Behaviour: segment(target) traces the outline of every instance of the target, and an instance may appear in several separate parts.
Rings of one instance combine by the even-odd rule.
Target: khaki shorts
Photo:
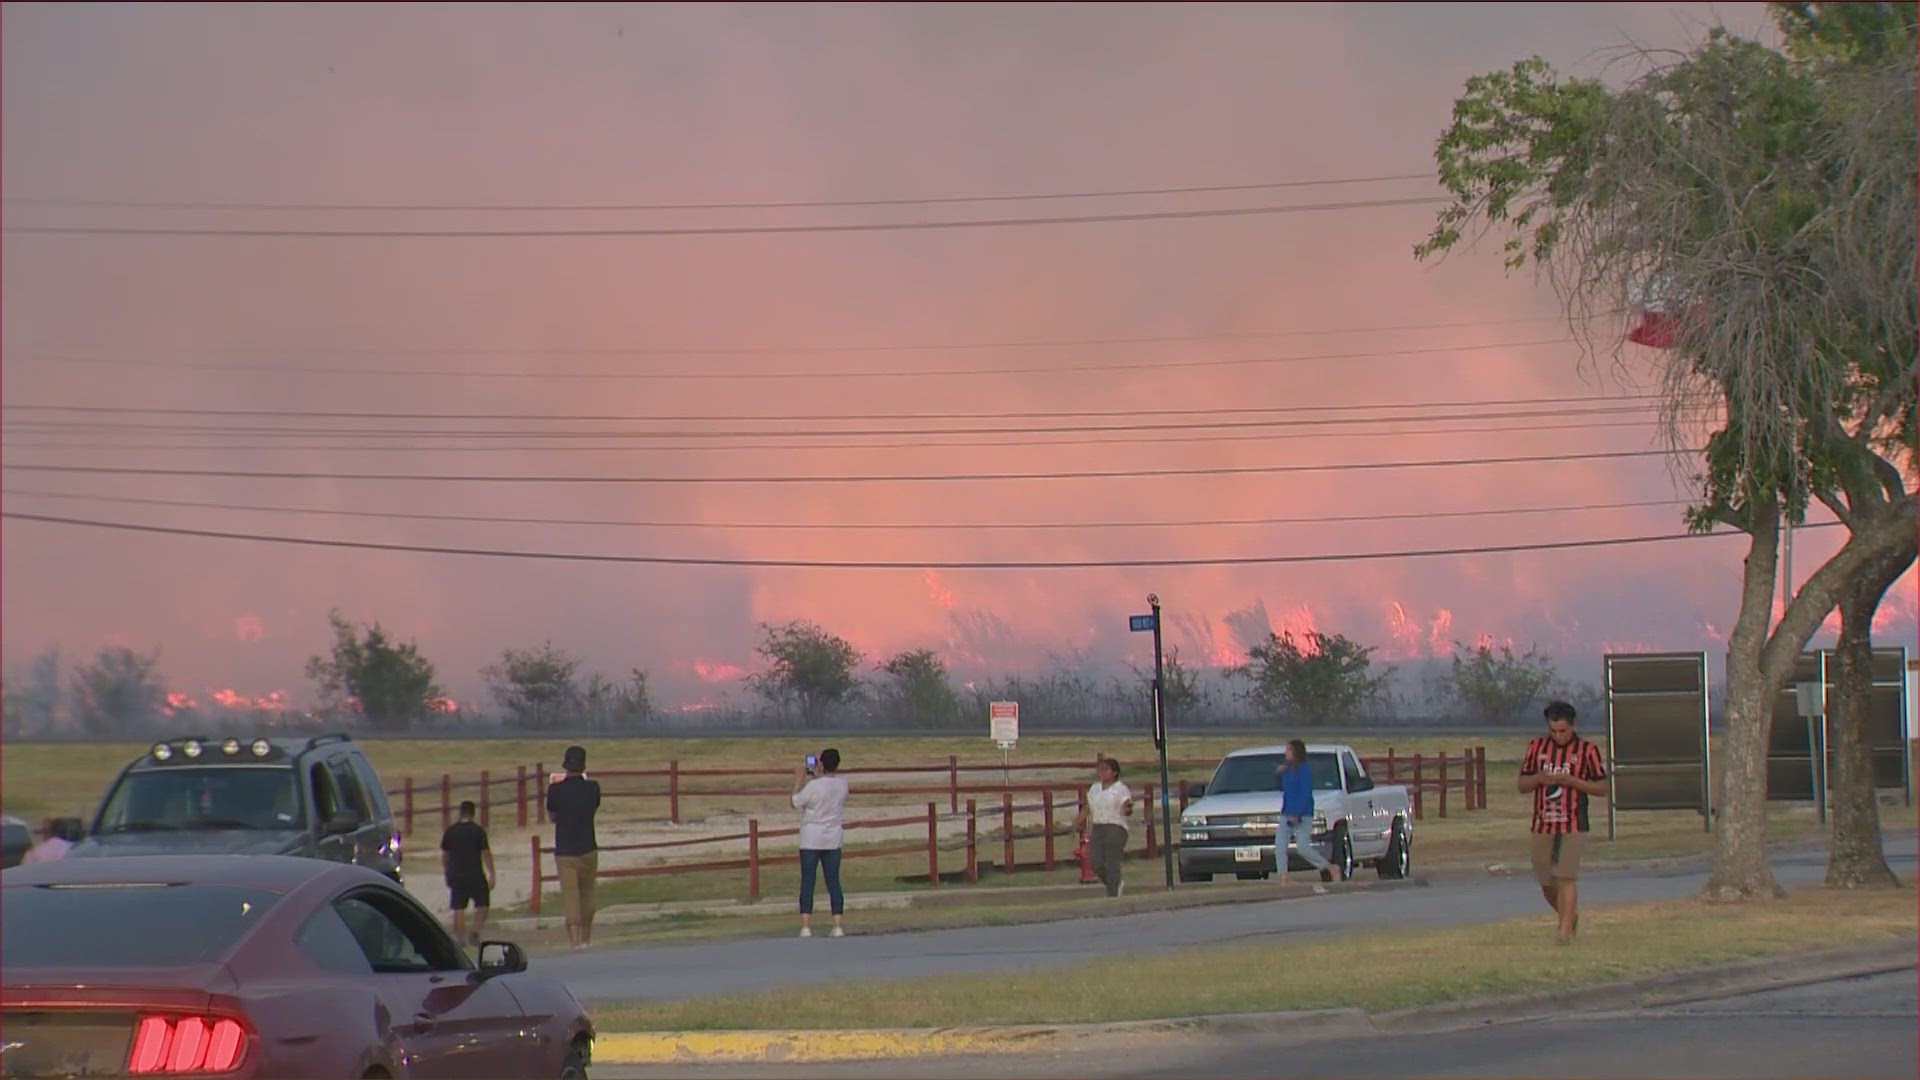
[[[1536,876],[1543,885],[1558,881],[1574,881],[1578,879],[1581,860],[1587,840],[1586,833],[1570,832],[1556,835],[1535,833],[1531,838],[1531,863]]]
[[[594,896],[597,875],[598,855],[597,851],[579,856],[561,856],[556,858],[565,912],[565,921],[571,925],[581,925],[589,923],[595,911]]]

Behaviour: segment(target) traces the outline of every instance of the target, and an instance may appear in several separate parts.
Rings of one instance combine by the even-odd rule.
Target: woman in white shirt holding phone
[[[799,833],[801,938],[812,937],[811,920],[817,866],[823,872],[829,897],[833,925],[831,937],[843,937],[844,896],[839,876],[844,842],[844,812],[849,793],[847,782],[836,775],[841,758],[836,748],[826,748],[816,757],[809,754],[805,767],[796,771],[791,803],[801,814]]]

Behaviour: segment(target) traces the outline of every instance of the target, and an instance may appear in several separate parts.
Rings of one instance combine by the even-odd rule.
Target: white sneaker
[[[1118,886],[1116,892],[1116,896],[1124,896],[1125,884],[1123,880]]]
[[[845,935],[844,928],[837,926],[832,929],[830,936],[834,938],[843,938]]]
[[[799,937],[804,938],[811,938],[813,934],[810,927],[802,927],[799,933]]]

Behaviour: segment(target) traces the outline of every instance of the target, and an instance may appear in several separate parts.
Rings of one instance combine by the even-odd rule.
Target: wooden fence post
[[[680,813],[679,767],[677,759],[671,759],[668,764],[668,785],[669,819],[670,823],[677,825],[681,822]]]
[[[542,876],[541,869],[541,840],[538,834],[530,836],[531,856],[530,864],[531,868],[532,889],[529,901],[529,910],[533,916],[538,917],[541,913]]]
[[[958,796],[959,783],[957,761],[957,755],[949,755],[948,765],[949,771],[950,805],[950,812],[957,814],[959,809]]]
[[[970,885],[978,883],[977,830],[977,813],[976,800],[969,798],[967,802],[966,862],[966,880]]]
[[[1396,783],[1396,763],[1394,747],[1390,745],[1387,749],[1385,757],[1385,768],[1386,774],[1385,783],[1390,784]]]
[[[1476,775],[1478,786],[1478,809],[1486,810],[1488,805],[1487,784],[1487,771],[1484,745],[1475,747],[1476,769]]]
[[[443,831],[450,827],[452,811],[452,783],[450,774],[443,772],[441,783],[441,826]]]
[[[1424,820],[1424,787],[1423,754],[1416,751],[1413,757],[1413,771],[1412,802],[1415,820]]]
[[[1013,796],[1011,792],[1003,792],[1003,827],[1004,831],[1003,852],[1004,874],[1014,874],[1015,852]]]
[[[478,810],[480,823],[483,829],[490,829],[490,793],[491,787],[490,770],[483,769],[480,774],[480,793]]]
[[[1054,834],[1055,820],[1052,793],[1050,789],[1042,792],[1043,827],[1044,835],[1044,869],[1050,871],[1054,869],[1055,861],[1055,841]]]
[[[757,819],[750,819],[748,825],[749,901],[758,901],[760,894],[759,832]]]
[[[414,829],[414,796],[413,779],[410,775],[403,778],[403,831],[406,836],[412,836]]]
[[[1189,781],[1185,779],[1181,779],[1178,783],[1178,804],[1180,812],[1183,814],[1189,803]]]
[[[547,790],[546,773],[543,762],[536,762],[534,768],[533,789],[537,823],[543,825],[547,823],[546,801],[545,794]]]
[[[1472,747],[1468,746],[1463,749],[1463,766],[1464,770],[1463,793],[1463,810],[1470,811],[1476,809],[1477,786],[1475,781],[1474,762]]]
[[[927,846],[930,887],[937,888],[940,884],[938,860],[938,829],[937,804],[930,801],[927,805],[927,821],[928,833]]]
[[[528,824],[528,794],[526,765],[516,765],[516,819],[517,827],[525,829]]]
[[[1438,816],[1444,819],[1447,815],[1448,791],[1448,759],[1444,751],[1438,758],[1439,780]]]

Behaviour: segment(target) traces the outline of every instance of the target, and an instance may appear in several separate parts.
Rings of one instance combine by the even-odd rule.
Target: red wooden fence
[[[606,799],[661,800],[666,822],[681,824],[683,798],[763,798],[784,800],[791,793],[791,771],[736,768],[685,768],[673,759],[662,769],[592,771]],[[1062,761],[1013,764],[961,763],[951,755],[944,764],[842,769],[838,774],[850,778],[878,774],[927,774],[939,776],[945,784],[855,786],[855,796],[903,796],[945,798],[949,813],[959,813],[964,796],[1047,790],[1058,791],[1082,782],[1009,783],[1005,778],[1018,773],[1073,771],[1091,775],[1091,763]],[[1424,819],[1428,794],[1436,797],[1438,817],[1448,816],[1450,792],[1458,791],[1463,810],[1486,809],[1485,747],[1466,747],[1460,756],[1396,755],[1394,749],[1362,760],[1376,782],[1407,785],[1416,818]],[[457,802],[470,798],[477,803],[481,825],[491,828],[491,811],[496,802],[512,801],[516,828],[546,825],[545,794],[548,774],[542,762],[531,767],[515,766],[511,777],[482,770],[477,780],[456,780],[444,773],[434,781],[442,830],[451,824]],[[412,776],[403,778],[399,823],[404,834],[412,836],[422,812],[417,784]],[[1170,760],[1171,770],[1212,768],[1219,758]],[[997,783],[964,783],[961,774],[1004,771]],[[778,780],[770,785],[703,785],[702,780]],[[1123,763],[1127,773],[1157,774],[1157,763]],[[1177,782],[1183,801],[1187,781]]]

